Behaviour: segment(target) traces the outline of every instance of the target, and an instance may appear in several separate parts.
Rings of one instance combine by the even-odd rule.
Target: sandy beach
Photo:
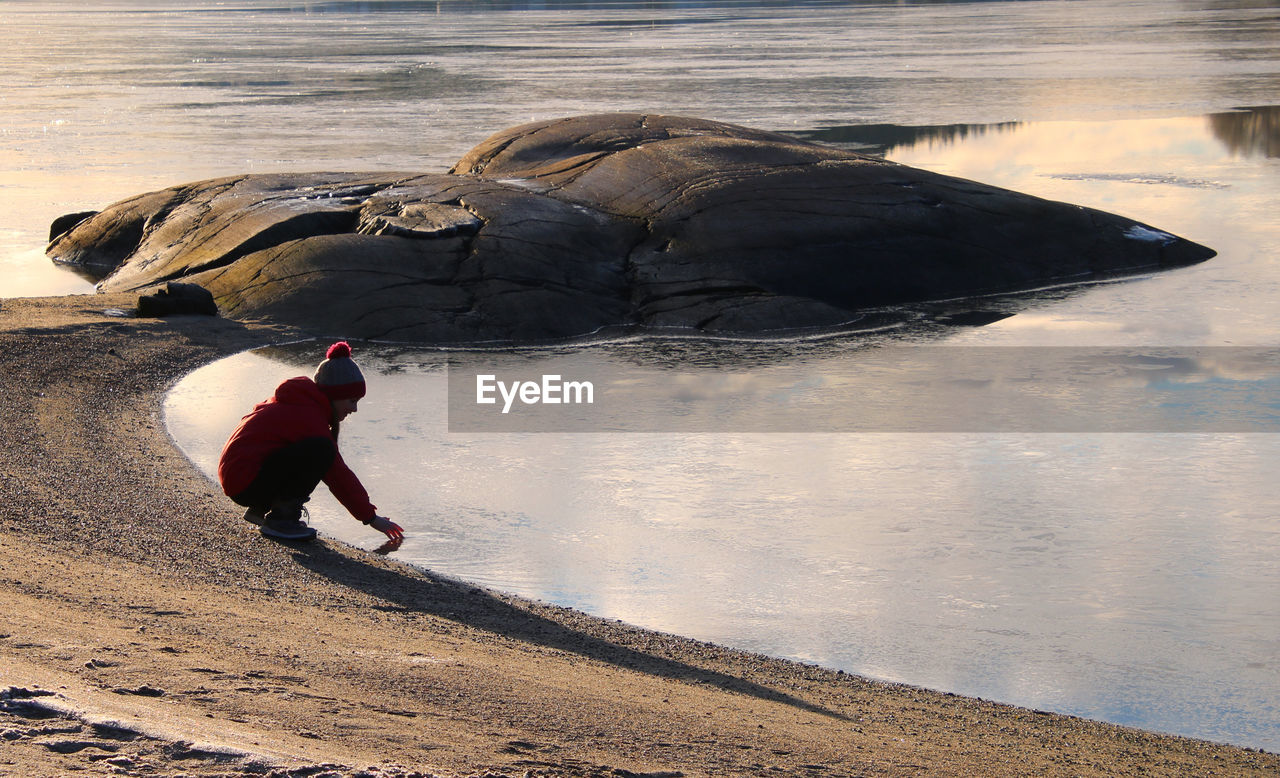
[[[283,327],[210,318],[135,319],[106,313],[134,307],[133,296],[87,296],[0,300],[0,484],[0,774],[18,776],[106,775],[442,776],[967,775],[1277,775],[1280,756],[864,679],[647,631],[482,589],[324,539],[308,544],[275,543],[260,537],[230,501],[184,458],[165,432],[160,412],[164,392],[186,372],[227,354],[306,336]]]

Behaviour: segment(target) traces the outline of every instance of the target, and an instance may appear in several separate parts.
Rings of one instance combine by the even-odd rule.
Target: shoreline
[[[0,300],[0,441],[0,599],[0,773],[19,775],[368,775],[498,776],[755,775],[1259,775],[1280,773],[1280,756],[888,683],[662,634],[479,588],[327,539],[299,546],[264,540],[177,448],[160,420],[164,393],[185,374],[224,355],[308,336],[291,328],[205,317],[122,318],[105,315],[106,308],[133,308],[134,295],[88,295]]]

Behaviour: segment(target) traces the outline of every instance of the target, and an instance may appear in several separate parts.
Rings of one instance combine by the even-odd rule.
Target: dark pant
[[[290,444],[270,454],[264,461],[257,476],[250,486],[231,498],[237,503],[245,507],[265,511],[280,503],[295,503],[299,505],[307,500],[332,465],[337,455],[336,443],[330,437],[312,437]]]

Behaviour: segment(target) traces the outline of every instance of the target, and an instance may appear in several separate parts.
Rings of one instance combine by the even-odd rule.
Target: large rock
[[[1010,291],[1191,264],[1213,256],[1214,251],[1132,220],[746,128],[695,119],[613,113],[528,124],[496,134],[471,151],[447,174],[321,174],[244,176],[190,184],[125,200],[75,224],[51,243],[48,253],[57,260],[107,272],[103,290],[141,290],[178,279],[210,288],[227,316],[276,318],[323,334],[436,342],[543,339],[580,335],[615,325],[641,325],[745,333],[832,326],[855,320],[869,307]]]

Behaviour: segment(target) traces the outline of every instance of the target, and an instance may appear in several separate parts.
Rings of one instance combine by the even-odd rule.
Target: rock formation
[[[697,119],[635,114],[608,114],[534,123],[497,133],[471,151],[448,173],[247,175],[188,184],[127,199],[89,217],[64,221],[48,252],[53,259],[103,273],[102,290],[146,290],[177,280],[212,290],[223,313],[233,317],[269,317],[328,335],[427,342],[524,341],[584,335],[605,327],[634,325],[746,334],[836,326],[855,320],[867,309],[903,303],[1020,290],[1191,264],[1213,256],[1214,251],[1132,220],[751,129]]]

